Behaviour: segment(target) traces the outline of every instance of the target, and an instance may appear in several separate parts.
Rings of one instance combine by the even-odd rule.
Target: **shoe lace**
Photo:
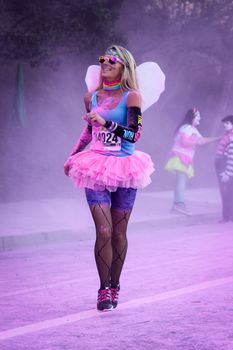
[[[113,300],[117,300],[119,295],[119,287],[115,288],[111,288],[111,299]]]
[[[100,289],[98,295],[98,302],[104,301],[110,299],[110,293],[108,288],[104,288],[106,289]]]

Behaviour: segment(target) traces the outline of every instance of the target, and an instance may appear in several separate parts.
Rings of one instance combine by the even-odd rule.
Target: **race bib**
[[[119,151],[121,150],[121,138],[109,131],[104,128],[93,128],[92,135],[92,142],[94,147],[93,148],[100,150]]]

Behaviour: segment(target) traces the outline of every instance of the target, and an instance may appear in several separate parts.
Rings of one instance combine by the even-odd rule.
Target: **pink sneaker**
[[[116,288],[112,288],[110,289],[111,295],[111,300],[113,308],[116,308],[118,304],[119,294],[120,289],[120,285],[119,284]]]
[[[105,311],[113,309],[113,306],[111,301],[111,297],[110,288],[106,287],[105,289],[100,289],[98,290],[97,305],[97,309],[100,311]]]

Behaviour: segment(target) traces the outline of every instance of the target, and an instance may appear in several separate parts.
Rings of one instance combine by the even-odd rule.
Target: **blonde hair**
[[[128,50],[123,47],[117,45],[113,45],[109,47],[108,47],[106,51],[106,54],[108,54],[108,51],[112,52],[114,56],[118,57],[120,60],[124,62],[123,70],[121,78],[121,83],[123,91],[124,90],[138,90],[138,83],[136,73],[136,63],[132,55]],[[101,76],[100,78],[100,84],[97,89],[98,90],[102,88],[103,86],[103,80]]]

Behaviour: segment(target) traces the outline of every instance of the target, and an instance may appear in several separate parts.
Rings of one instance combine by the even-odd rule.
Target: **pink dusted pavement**
[[[232,334],[233,316],[232,298],[233,292],[233,223],[225,224],[217,223],[216,216],[205,218],[196,215],[196,221],[182,220],[177,221],[165,211],[163,220],[149,219],[154,207],[150,208],[148,203],[147,210],[139,205],[134,211],[146,214],[148,220],[136,222],[137,215],[129,226],[128,235],[129,244],[127,259],[122,273],[119,306],[113,311],[103,313],[96,311],[96,298],[99,285],[93,253],[94,237],[93,229],[87,230],[89,239],[78,239],[67,242],[63,240],[59,243],[33,246],[0,252],[0,294],[1,300],[0,337],[0,350],[135,350],[233,350],[233,338]],[[197,209],[201,199],[206,201],[206,191],[195,204],[195,195],[190,205],[192,210]],[[164,203],[163,210],[169,209],[169,200],[160,201]],[[208,202],[209,213],[216,214],[210,208],[214,204]]]

